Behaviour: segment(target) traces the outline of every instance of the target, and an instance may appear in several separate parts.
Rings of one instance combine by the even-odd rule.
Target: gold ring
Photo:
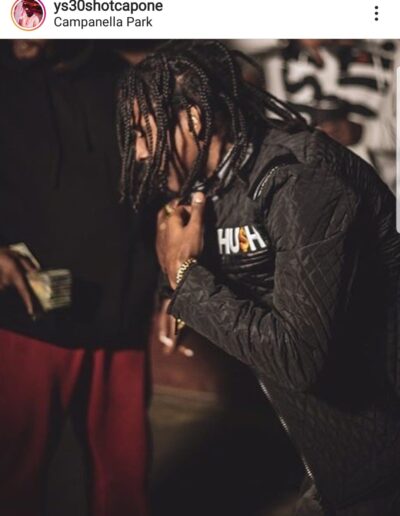
[[[169,204],[165,204],[167,205],[164,205],[164,211],[166,216],[168,217],[172,215],[174,211],[174,210]]]
[[[181,331],[184,327],[185,329],[186,324],[183,320],[178,318],[177,320],[176,318],[176,327],[177,331]]]

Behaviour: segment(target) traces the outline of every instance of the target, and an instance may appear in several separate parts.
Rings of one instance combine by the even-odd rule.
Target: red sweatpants
[[[0,329],[0,516],[43,516],[43,496],[48,463],[67,412],[71,414],[81,442],[87,455],[90,477],[89,505],[93,516],[147,516],[147,455],[144,380],[144,352],[135,350],[107,351],[68,350]]]

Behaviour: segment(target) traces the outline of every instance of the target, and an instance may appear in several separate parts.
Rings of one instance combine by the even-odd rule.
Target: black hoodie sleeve
[[[265,222],[276,252],[273,299],[270,307],[257,306],[252,299],[240,299],[225,286],[217,283],[213,274],[200,265],[192,266],[174,294],[170,308],[171,314],[184,320],[186,324],[224,350],[273,380],[297,390],[308,390],[314,385],[322,369],[335,332],[346,309],[357,265],[358,247],[351,234],[354,223],[355,203],[350,201],[344,185],[335,177],[328,178],[318,171],[306,170],[300,174],[284,176],[275,188]]]

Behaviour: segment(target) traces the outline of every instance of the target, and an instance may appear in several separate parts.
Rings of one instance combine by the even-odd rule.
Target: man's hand
[[[26,273],[37,270],[36,268],[29,259],[7,248],[0,248],[0,291],[10,288],[15,288],[18,292],[26,308],[29,315],[34,316],[33,300],[25,276]]]
[[[197,258],[203,250],[203,238],[205,197],[203,193],[197,192],[192,196],[192,204],[189,206],[183,206],[173,205],[163,209],[159,212],[158,219],[158,226],[156,246],[158,258],[162,269],[167,275],[172,288],[176,289],[176,275],[179,268],[188,258]]]
[[[170,299],[166,299],[162,302],[158,319],[158,341],[162,344],[164,353],[169,355],[176,351],[189,358],[193,357],[194,354],[192,349],[179,343],[180,334],[176,332],[176,319],[172,316],[168,314],[168,308],[170,303]]]
[[[171,353],[176,347],[177,340],[177,336],[175,331],[176,323],[175,318],[167,313],[169,304],[170,304],[170,299],[166,299],[162,301],[159,315],[158,324],[158,339],[163,346],[165,354]]]

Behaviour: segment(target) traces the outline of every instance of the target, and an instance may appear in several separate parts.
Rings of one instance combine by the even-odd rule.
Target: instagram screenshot
[[[399,124],[400,32],[395,0],[245,2],[156,0],[3,0],[0,6],[0,516],[400,516],[400,208]]]

